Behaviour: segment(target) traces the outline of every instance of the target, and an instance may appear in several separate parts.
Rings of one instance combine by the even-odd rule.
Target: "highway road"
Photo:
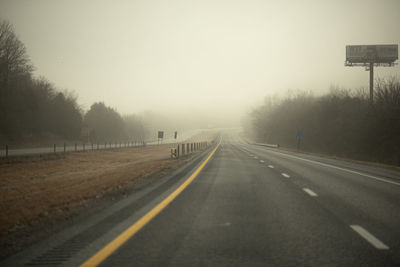
[[[6,260],[0,265],[65,266],[172,266],[400,266],[400,176],[398,171],[279,150],[246,143],[234,133],[225,133],[215,151],[211,149],[188,165],[163,179],[152,184],[101,212]]]

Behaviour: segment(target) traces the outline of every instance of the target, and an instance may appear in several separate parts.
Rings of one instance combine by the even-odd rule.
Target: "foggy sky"
[[[180,110],[192,109],[198,112],[211,112],[224,110],[223,114],[238,114],[250,106],[261,102],[265,95],[290,89],[311,90],[317,93],[325,92],[333,85],[349,88],[368,87],[369,79],[368,73],[361,67],[344,67],[346,44],[400,44],[400,1],[257,1],[253,0],[233,1],[146,0],[142,1],[38,1],[0,1],[0,18],[9,20],[14,26],[17,34],[25,45],[35,67],[35,75],[45,77],[61,89],[65,88],[76,92],[80,104],[87,110],[94,101],[102,101],[116,108],[122,113],[138,112],[145,110],[176,112]],[[375,69],[375,77],[400,76],[400,67],[389,68],[380,67]]]

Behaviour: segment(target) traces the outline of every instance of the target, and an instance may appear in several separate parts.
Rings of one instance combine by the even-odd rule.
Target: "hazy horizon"
[[[67,89],[77,94],[79,103],[87,110],[94,102],[101,101],[117,109],[121,114],[138,113],[148,110],[158,113],[175,114],[192,112],[206,116],[217,114],[233,121],[252,106],[262,102],[266,95],[285,92],[289,89],[309,90],[317,94],[326,93],[331,85],[347,88],[368,87],[369,79],[368,73],[361,67],[345,67],[345,46],[352,44],[400,44],[400,38],[400,1],[161,1],[8,1],[0,0],[0,17],[13,24],[17,35],[24,44],[35,68],[35,75],[45,77],[59,89]],[[400,66],[390,67],[379,67],[375,69],[375,78],[399,77]]]

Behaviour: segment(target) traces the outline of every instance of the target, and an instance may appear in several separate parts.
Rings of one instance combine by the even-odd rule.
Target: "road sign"
[[[163,139],[164,133],[163,131],[158,131],[158,137],[159,139]]]
[[[297,136],[297,140],[302,140],[303,136],[303,131],[299,130],[297,132],[296,138]]]
[[[177,139],[177,134],[178,134],[176,130],[174,134],[174,139]]]
[[[300,144],[303,137],[303,132],[302,130],[298,130],[296,135],[297,141],[297,150],[300,151]]]

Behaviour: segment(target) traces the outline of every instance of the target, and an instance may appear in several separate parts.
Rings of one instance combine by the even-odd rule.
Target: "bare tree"
[[[247,124],[247,132],[254,131],[257,142],[263,142],[279,144],[283,147],[296,149],[297,141],[297,133],[300,129],[304,134],[301,147],[305,151],[323,153],[344,157],[381,162],[400,166],[400,81],[394,77],[389,79],[377,81],[374,99],[374,105],[370,105],[368,94],[361,90],[355,91],[332,87],[329,94],[315,97],[310,94],[300,92],[289,96],[278,103],[272,105],[267,101],[252,112],[249,119],[253,124]]]
[[[8,89],[9,83],[10,78],[28,74],[32,73],[33,67],[30,62],[29,56],[27,54],[25,45],[20,41],[14,32],[13,26],[9,22],[4,20],[0,20],[0,86],[5,89]]]

